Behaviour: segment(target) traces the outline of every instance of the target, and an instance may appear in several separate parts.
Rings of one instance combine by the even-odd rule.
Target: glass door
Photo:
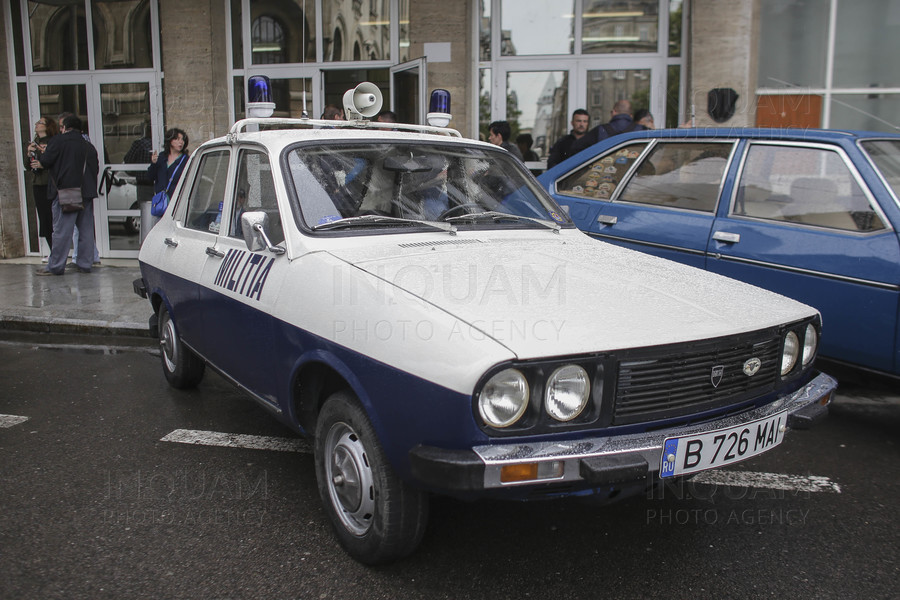
[[[163,142],[158,88],[151,80],[136,81],[131,74],[123,78],[104,75],[93,77],[94,92],[99,101],[94,106],[98,113],[91,136],[100,154],[99,196],[95,204],[95,219],[97,223],[97,243],[102,256],[127,258],[136,257],[142,238],[140,212],[141,202],[150,202],[154,192],[153,182],[146,175],[153,149],[162,152]]]
[[[426,60],[422,58],[390,67],[390,106],[392,111],[396,113],[400,123],[425,124],[426,102],[430,102],[426,90]]]
[[[140,247],[140,201],[151,199],[154,185],[145,177],[152,149],[162,147],[161,105],[158,86],[152,73],[141,79],[133,74],[72,74],[47,77],[32,76],[30,83],[30,103],[33,121],[42,116],[57,118],[62,112],[72,112],[81,119],[83,131],[97,150],[100,168],[98,179],[98,197],[94,202],[95,235],[100,257],[123,258],[136,258]]]

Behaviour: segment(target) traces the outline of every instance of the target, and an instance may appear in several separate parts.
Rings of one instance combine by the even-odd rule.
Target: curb
[[[132,337],[152,339],[148,324],[128,322],[112,322],[93,320],[57,318],[49,319],[42,317],[14,316],[0,316],[0,330],[8,331],[67,334],[113,336]]]

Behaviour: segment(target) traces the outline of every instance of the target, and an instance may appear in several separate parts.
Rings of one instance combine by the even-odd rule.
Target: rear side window
[[[737,215],[851,231],[875,231],[885,229],[884,223],[872,207],[867,197],[840,154],[824,148],[755,144],[750,147],[744,167],[732,212]]]
[[[634,175],[627,183],[618,200],[622,201],[713,213],[716,207],[723,179],[732,149],[733,143],[713,143],[667,142],[657,144],[638,167]]]
[[[605,201],[610,199],[613,193],[635,161],[647,146],[648,141],[629,145],[606,155],[593,158],[573,173],[560,180],[557,184],[557,192],[565,195]]]
[[[221,224],[221,215],[225,192],[230,154],[228,150],[206,152],[202,157],[194,179],[192,183],[184,226],[191,229],[206,231],[218,234]]]

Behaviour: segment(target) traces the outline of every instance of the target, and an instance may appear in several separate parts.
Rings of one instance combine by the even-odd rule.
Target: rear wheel
[[[171,386],[178,389],[183,389],[195,387],[201,381],[205,371],[205,363],[195,354],[181,342],[174,324],[164,304],[161,304],[159,310],[159,334],[162,366],[166,377]]]
[[[360,562],[371,565],[386,563],[409,555],[420,543],[427,522],[428,502],[426,494],[411,487],[398,478],[387,461],[373,428],[355,396],[343,390],[331,396],[321,410],[316,427],[315,456],[316,473],[321,497],[340,543],[349,554]]]

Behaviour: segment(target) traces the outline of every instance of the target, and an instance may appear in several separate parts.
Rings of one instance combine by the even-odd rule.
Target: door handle
[[[207,255],[216,257],[221,258],[225,256],[225,253],[222,252],[218,250],[214,247],[207,247],[205,251]]]
[[[602,214],[597,217],[596,221],[605,225],[613,225],[617,223],[617,217],[605,215]]]
[[[178,242],[171,238],[168,237],[164,239],[164,243],[169,246],[173,247],[173,248],[178,246]]]
[[[720,242],[732,244],[740,242],[740,234],[728,232],[717,231],[713,233],[712,239]]]

